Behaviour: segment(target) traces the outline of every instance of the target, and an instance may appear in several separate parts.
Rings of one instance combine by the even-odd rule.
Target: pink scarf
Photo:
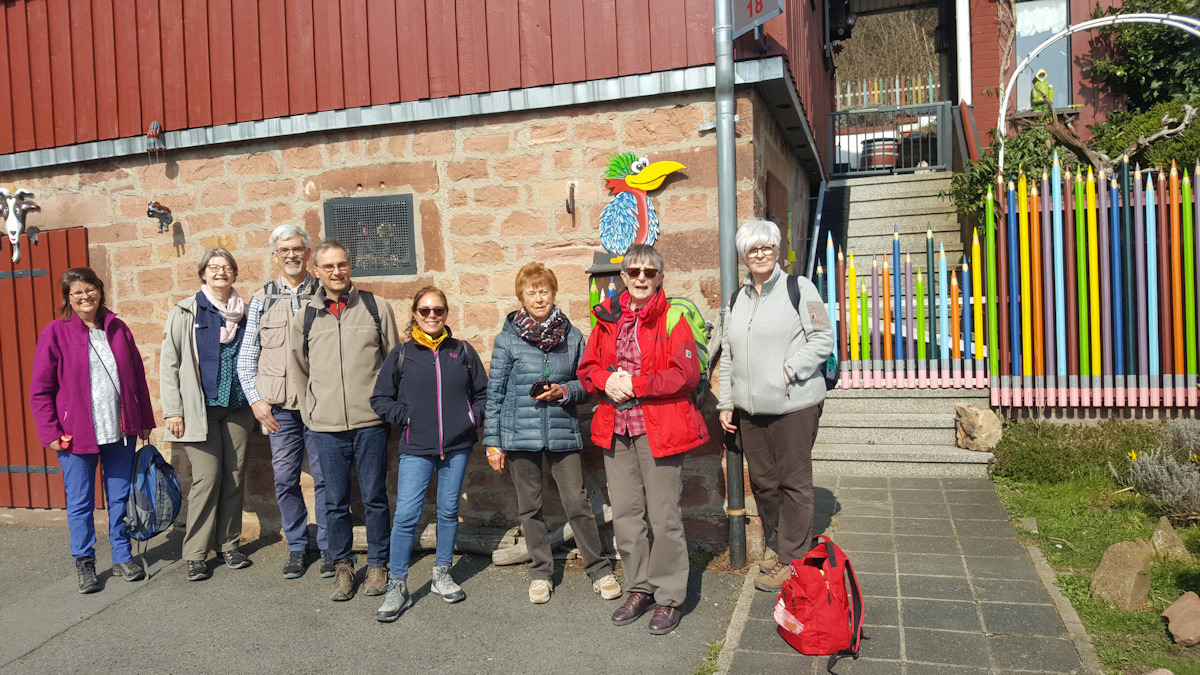
[[[220,344],[228,344],[236,338],[239,324],[245,313],[245,305],[236,290],[232,290],[228,300],[224,303],[219,302],[206,284],[202,284],[202,291],[208,300],[218,311],[225,320],[220,332]]]

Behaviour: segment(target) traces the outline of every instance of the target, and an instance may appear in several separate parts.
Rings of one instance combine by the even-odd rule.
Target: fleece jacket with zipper
[[[834,347],[834,338],[828,319],[827,309],[815,286],[805,277],[798,277],[800,293],[799,311],[794,307],[788,294],[786,274],[777,265],[771,277],[763,284],[761,295],[755,288],[752,275],[747,275],[732,310],[727,312],[722,340],[723,353],[719,370],[719,395],[718,410],[741,410],[753,415],[781,415],[822,403],[825,399],[826,389],[822,370]]]
[[[483,423],[487,394],[488,378],[478,355],[469,343],[447,335],[434,350],[416,340],[410,340],[392,350],[388,355],[375,382],[370,401],[375,412],[387,422],[401,428],[399,452],[404,455],[443,456],[447,452],[472,448],[478,440],[477,429]]]

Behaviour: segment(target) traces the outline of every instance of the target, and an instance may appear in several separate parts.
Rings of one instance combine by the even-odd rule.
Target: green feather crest
[[[632,165],[639,159],[634,153],[619,153],[610,156],[606,172],[606,178],[616,179],[617,178],[624,178],[632,173]]]

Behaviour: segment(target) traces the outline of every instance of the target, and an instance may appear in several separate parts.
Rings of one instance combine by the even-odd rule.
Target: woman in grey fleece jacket
[[[815,440],[826,391],[822,370],[835,345],[826,307],[814,285],[806,278],[798,276],[799,308],[794,305],[788,290],[788,277],[777,264],[781,238],[778,226],[768,221],[748,221],[738,229],[736,243],[739,255],[750,271],[725,319],[718,408],[721,424],[728,433],[739,432],[755,498],[767,537],[774,532],[777,559],[764,559],[755,588],[777,594],[790,574],[790,562],[809,552],[812,537],[813,497],[811,450]]]

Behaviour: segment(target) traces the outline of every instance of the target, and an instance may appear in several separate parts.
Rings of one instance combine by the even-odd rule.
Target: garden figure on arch
[[[649,162],[645,157],[639,158],[632,153],[619,153],[610,157],[606,173],[606,187],[616,196],[601,212],[599,227],[601,242],[605,249],[616,256],[622,255],[631,244],[653,245],[657,238],[659,226],[658,219],[648,193],[659,188],[670,173],[687,168],[682,164],[672,161]]]

